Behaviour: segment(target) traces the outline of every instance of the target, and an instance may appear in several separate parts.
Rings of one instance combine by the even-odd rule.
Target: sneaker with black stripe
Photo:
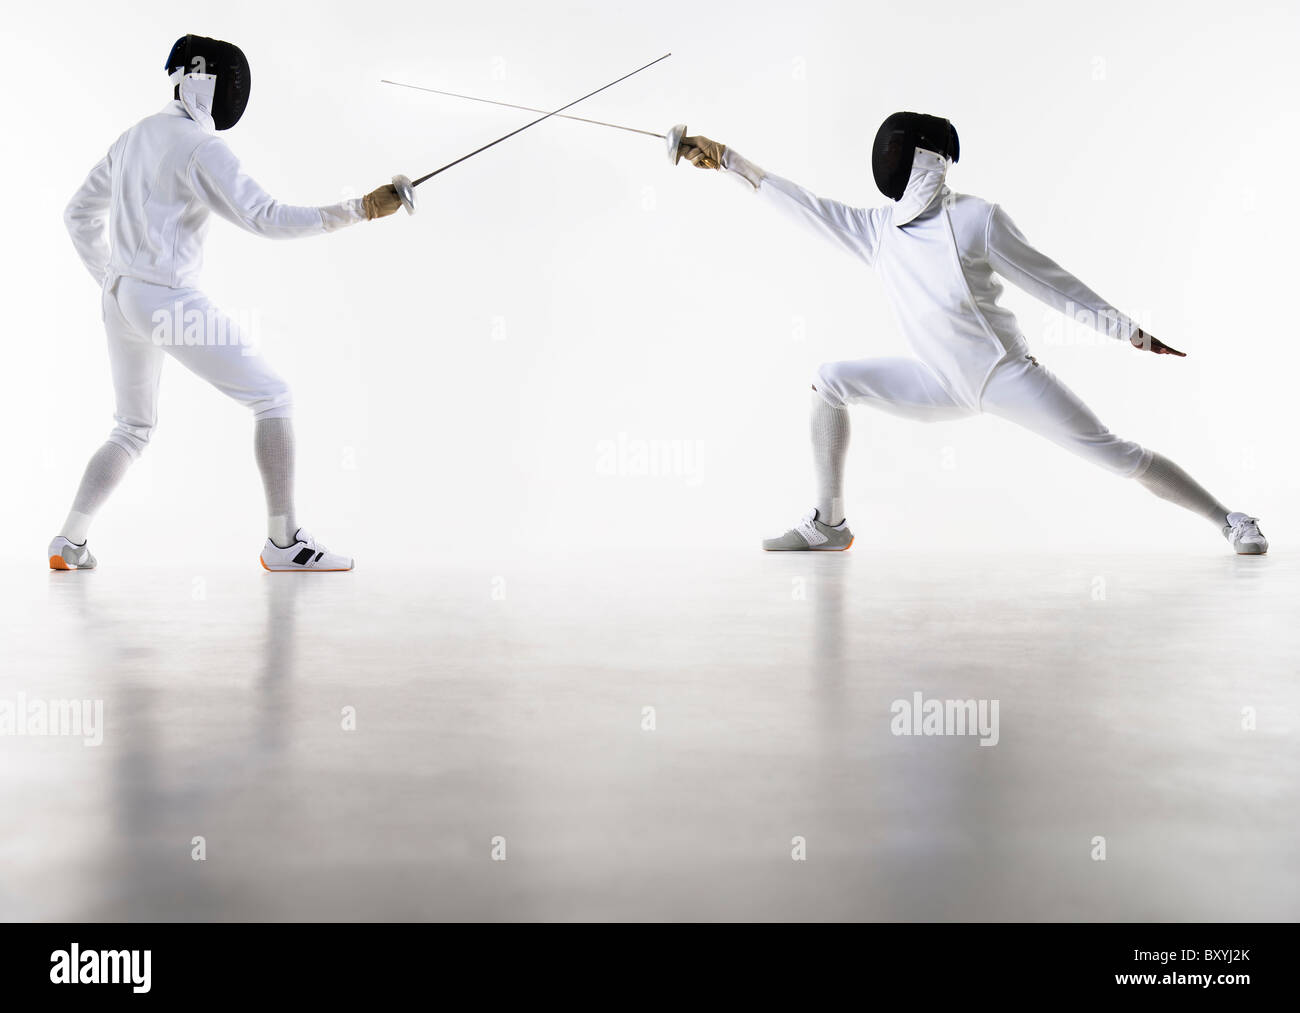
[[[268,538],[259,559],[266,570],[274,572],[312,571],[321,572],[353,570],[354,562],[352,558],[331,552],[318,542],[304,529],[300,528],[296,531],[294,543],[286,547],[279,546]]]

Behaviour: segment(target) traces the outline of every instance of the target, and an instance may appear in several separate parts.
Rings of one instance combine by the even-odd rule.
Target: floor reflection
[[[655,917],[1064,918],[1227,920],[1295,917],[1298,897],[1284,888],[1296,849],[1294,751],[1285,716],[1296,712],[1300,564],[1213,557],[952,558],[909,554],[790,558],[663,553],[519,563],[506,601],[492,600],[482,563],[424,574],[268,575],[241,568],[118,570],[30,579],[8,601],[2,690],[105,700],[105,745],[91,750],[68,742],[0,741],[0,811],[13,814],[0,841],[0,916],[99,918]],[[987,749],[974,737],[894,736],[890,705],[917,692],[929,699],[999,699],[1001,742]],[[1087,857],[1092,835],[1107,834],[1116,861],[1101,867]],[[810,862],[791,876],[788,841],[807,833]],[[492,864],[486,844],[497,833],[510,838],[510,863]],[[339,730],[341,705],[357,705],[361,732]],[[639,726],[643,704],[660,709],[654,736]],[[190,861],[193,836],[208,839],[208,862]],[[1242,706],[1258,710],[1258,731],[1241,731]],[[1102,575],[1107,595],[1089,594]]]

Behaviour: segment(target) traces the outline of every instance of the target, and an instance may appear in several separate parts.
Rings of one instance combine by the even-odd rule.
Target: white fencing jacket
[[[917,148],[908,187],[898,202],[871,209],[856,208],[817,196],[790,181],[764,171],[727,148],[722,167],[746,179],[764,197],[811,225],[876,268],[900,329],[918,357],[930,366],[957,403],[977,411],[984,386],[998,364],[1027,353],[1025,340],[1014,314],[997,304],[1002,288],[995,273],[1053,307],[1076,317],[1086,310],[1100,331],[1128,340],[1137,326],[1062,267],[1033,248],[1000,207],[973,196],[951,192],[944,182],[950,162],[940,155]]]
[[[366,219],[360,198],[325,207],[298,207],[277,202],[246,174],[226,143],[212,132],[211,119],[177,99],[121,134],[66,206],[64,220],[78,253],[95,280],[107,288],[116,277],[127,276],[170,287],[197,287],[202,261],[202,250],[211,211],[253,233],[273,238],[290,238],[331,231]]]

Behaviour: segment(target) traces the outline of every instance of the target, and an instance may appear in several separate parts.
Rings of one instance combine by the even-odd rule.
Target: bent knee
[[[827,362],[820,365],[816,371],[812,384],[813,390],[831,405],[837,407],[845,406],[845,386],[843,380],[843,367],[847,364],[840,362]]]
[[[291,417],[293,405],[292,393],[287,384],[280,382],[271,387],[258,392],[257,396],[244,402],[254,413],[256,420]]]
[[[155,429],[154,425],[133,425],[125,423],[119,421],[108,437],[108,441],[120,447],[133,459],[138,458],[149,444]]]

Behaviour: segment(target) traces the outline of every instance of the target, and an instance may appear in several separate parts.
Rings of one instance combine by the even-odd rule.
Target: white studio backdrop
[[[118,134],[170,97],[161,64],[174,38],[189,31],[235,41],[250,57],[254,84],[248,113],[226,137],[248,171],[282,201],[317,205],[366,192],[399,171],[416,177],[527,121],[530,115],[382,85],[383,77],[553,108],[670,50],[675,56],[572,111],[658,131],[681,121],[822,194],[865,206],[882,201],[869,174],[870,141],[885,114],[907,108],[951,117],[963,145],[950,185],[1003,204],[1032,242],[1190,358],[1157,358],[1102,339],[1008,288],[1033,350],[1117,431],[1174,457],[1232,507],[1258,512],[1275,544],[1286,544],[1300,500],[1294,466],[1292,392],[1300,358],[1290,314],[1298,216],[1289,181],[1300,143],[1291,122],[1300,13],[1293,5],[860,3],[434,3],[271,5],[233,0],[219,5],[166,2],[29,6],[3,24],[5,117],[3,282],[8,334],[3,424],[10,437],[0,556],[34,566],[64,515],[86,459],[111,429],[112,402],[96,288],[75,256],[60,221],[64,203]],[[550,120],[421,186],[421,211],[303,241],[266,242],[213,218],[204,285],[219,305],[257,323],[264,353],[295,388],[301,518],[326,542],[369,562],[423,543],[430,558],[481,546],[748,546],[789,526],[812,502],[806,423],[808,380],[821,360],[908,353],[868,268],[754,200],[735,180],[668,163],[660,140]],[[1203,522],[995,418],[926,426],[855,408],[847,496],[860,547],[1161,548],[1221,552]],[[248,413],[168,361],[155,442],[101,515],[91,538],[103,559],[163,559],[182,538],[200,537],[185,553],[252,560],[264,533]]]

